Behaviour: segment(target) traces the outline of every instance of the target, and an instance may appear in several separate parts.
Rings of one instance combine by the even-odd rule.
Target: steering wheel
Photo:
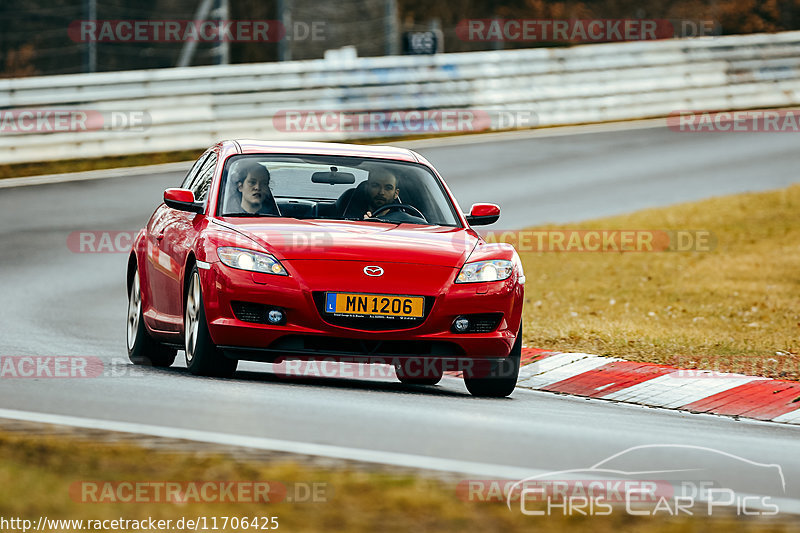
[[[409,204],[395,203],[389,203],[391,204],[386,204],[380,207],[373,212],[371,218],[379,218],[378,213],[388,212],[395,210],[403,210],[409,212],[413,216],[419,217],[427,223],[428,222],[425,216],[415,207]]]

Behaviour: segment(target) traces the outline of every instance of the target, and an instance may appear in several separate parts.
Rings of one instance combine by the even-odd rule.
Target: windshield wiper
[[[282,217],[282,215],[273,214],[265,213],[231,213],[227,214],[220,215],[223,217]]]
[[[391,221],[378,218],[371,218],[367,219],[359,218],[341,218],[333,220],[337,220],[355,221],[364,222],[379,222],[383,223],[399,225],[400,222]]]

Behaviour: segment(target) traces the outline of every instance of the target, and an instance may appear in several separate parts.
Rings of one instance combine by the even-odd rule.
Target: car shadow
[[[361,390],[367,390],[403,394],[419,394],[444,397],[474,398],[466,391],[457,391],[437,385],[412,385],[386,380],[362,379],[357,378],[284,376],[268,371],[237,370],[232,378],[194,376],[184,367],[175,367],[163,368],[142,366],[137,368],[141,369],[143,373],[149,373],[173,376],[177,375],[195,380],[204,380],[282,384],[303,387]],[[444,377],[449,380],[454,378]]]
[[[299,386],[338,388],[345,388],[357,390],[370,390],[388,392],[426,394],[440,396],[454,396],[459,397],[470,396],[468,392],[460,392],[444,388],[439,385],[412,385],[404,384],[398,381],[351,378],[329,377],[291,377],[281,376],[271,372],[237,371],[234,379],[249,381],[289,384]]]

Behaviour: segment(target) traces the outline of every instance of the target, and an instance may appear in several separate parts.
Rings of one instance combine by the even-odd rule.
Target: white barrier
[[[469,109],[490,112],[505,110],[532,112],[539,126],[664,116],[676,110],[735,109],[800,105],[800,32],[740,36],[588,45],[565,48],[547,48],[434,55],[360,58],[341,63],[322,60],[150,70],[0,80],[0,113],[30,109],[78,110],[105,113],[142,113],[148,120],[147,126],[136,130],[102,124],[102,130],[56,132],[18,131],[0,121],[0,164],[181,150],[202,149],[222,138],[257,138],[335,140],[388,134],[382,132],[286,131],[276,127],[275,114],[287,110],[372,111],[427,109]]]

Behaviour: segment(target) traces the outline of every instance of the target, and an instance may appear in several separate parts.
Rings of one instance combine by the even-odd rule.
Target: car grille
[[[423,317],[419,318],[394,319],[375,317],[339,317],[330,315],[324,312],[325,291],[314,291],[313,297],[319,314],[323,321],[329,324],[341,327],[369,331],[405,330],[417,327],[423,323],[429,314],[436,297],[428,296],[424,297],[425,301]]]
[[[460,346],[454,343],[446,341],[394,340],[370,340],[348,339],[324,336],[304,335],[287,335],[278,339],[269,346],[269,350],[278,350],[288,353],[307,353],[311,352],[319,354],[364,356],[420,356],[453,357],[464,356],[464,351]]]
[[[236,318],[241,321],[252,323],[267,324],[267,306],[263,304],[234,301],[231,303],[232,309]]]
[[[503,316],[503,313],[487,313],[485,314],[479,314],[465,315],[470,321],[470,325],[466,333],[488,333],[493,331],[498,327]]]

